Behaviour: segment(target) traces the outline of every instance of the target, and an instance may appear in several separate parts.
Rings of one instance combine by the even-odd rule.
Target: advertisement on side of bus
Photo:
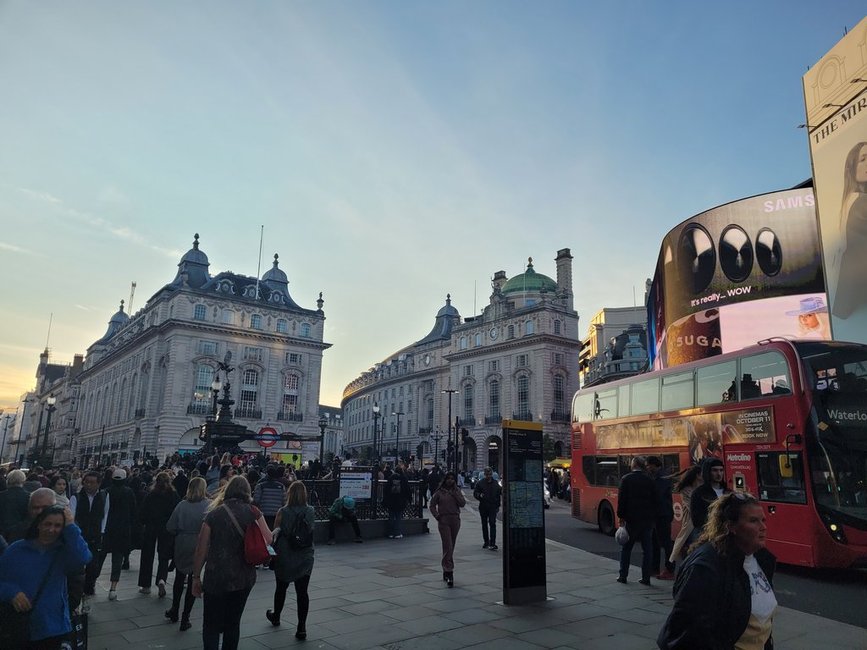
[[[864,278],[867,273],[867,52],[864,45],[867,33],[866,17],[804,75],[803,82],[809,139],[825,269],[827,274],[831,327],[836,340],[867,343],[867,293],[863,289]]]
[[[820,254],[813,188],[800,188],[755,196],[713,208],[682,223],[668,233],[663,240],[648,301],[648,325],[651,362],[656,369],[671,367],[743,348],[765,338],[784,336],[802,339],[830,340],[831,336],[824,276]]]

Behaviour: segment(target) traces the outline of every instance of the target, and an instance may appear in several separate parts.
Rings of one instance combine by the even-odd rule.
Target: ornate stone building
[[[173,451],[194,451],[200,447],[199,427],[215,406],[212,386],[226,382],[225,372],[218,376],[219,363],[230,355],[230,380],[235,420],[254,432],[268,423],[282,432],[314,437],[319,435],[319,393],[323,351],[331,345],[323,341],[324,313],[321,293],[315,310],[300,307],[289,294],[287,275],[279,268],[276,254],[272,267],[260,279],[225,271],[211,277],[207,255],[200,249],[197,233],[192,247],[181,259],[174,280],[157,291],[132,318],[124,310],[123,303],[110,320],[106,333],[88,348],[84,366],[76,379],[80,386],[77,431],[72,448],[80,466],[99,456],[114,463],[152,453],[161,459]],[[269,450],[272,455],[299,453],[292,443],[280,442]],[[318,442],[304,443],[304,458],[318,456]],[[252,452],[260,450],[254,441],[242,444]]]
[[[583,342],[580,357],[580,376],[582,388],[604,383],[646,371],[648,364],[646,324],[646,306],[637,307],[605,308],[596,313],[591,319],[586,337]]]
[[[503,270],[493,274],[491,299],[481,315],[462,319],[447,295],[446,303],[436,314],[434,326],[426,336],[389,356],[349,384],[344,391],[344,447],[358,457],[394,457],[397,449],[403,459],[415,454],[428,462],[444,459],[450,422],[467,431],[460,467],[469,470],[489,465],[500,467],[501,427],[502,419],[517,419],[544,423],[544,432],[550,436],[558,455],[568,454],[570,425],[569,405],[578,385],[578,316],[573,307],[572,258],[569,249],[561,249],[556,256],[556,281],[536,271],[531,260],[524,273],[508,278]]]

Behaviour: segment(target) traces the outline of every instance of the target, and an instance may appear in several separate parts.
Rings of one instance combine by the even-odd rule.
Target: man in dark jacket
[[[654,577],[663,580],[674,580],[674,565],[669,559],[672,551],[673,543],[671,536],[671,525],[674,515],[672,499],[672,484],[669,478],[662,476],[662,463],[659,457],[651,456],[646,459],[648,472],[654,482],[656,490],[656,518],[654,528],[652,564]],[[664,571],[660,572],[660,552],[664,553]]]
[[[132,547],[133,539],[133,533],[137,520],[137,505],[136,498],[131,489],[125,485],[127,476],[126,471],[120,467],[112,472],[112,483],[106,495],[106,507],[108,511],[106,517],[99,557],[99,564],[97,574],[101,572],[102,566],[109,552],[112,556],[111,563],[110,588],[108,596],[109,600],[117,600],[116,588],[120,578],[124,558],[129,554]]]
[[[691,543],[698,538],[707,520],[708,509],[711,503],[724,494],[731,491],[726,487],[723,461],[717,458],[708,458],[702,465],[703,484],[694,490],[691,497],[690,513],[694,528],[693,533],[690,538]]]
[[[97,472],[87,472],[82,480],[82,487],[75,500],[76,505],[74,514],[75,522],[81,530],[82,536],[87,543],[92,555],[91,561],[87,566],[85,571],[84,594],[90,596],[94,595],[96,581],[98,577],[100,544],[102,535],[102,523],[105,512],[105,493],[99,489],[100,477]]]
[[[27,477],[22,470],[14,470],[7,475],[7,489],[0,493],[0,533],[9,541],[9,532],[19,527],[28,519],[28,506],[30,495],[23,487]]]
[[[279,480],[283,473],[283,469],[279,465],[271,464],[266,469],[266,477],[258,482],[253,491],[253,503],[261,510],[270,529],[274,530],[274,524],[277,512],[283,507],[285,501],[286,489],[283,483]]]
[[[383,501],[389,513],[388,535],[389,539],[399,539],[403,538],[401,526],[403,511],[411,495],[403,464],[399,462],[394,471],[385,482],[384,488]]]
[[[630,472],[621,479],[618,495],[617,515],[629,534],[629,541],[621,548],[620,569],[618,582],[626,584],[629,570],[632,549],[635,542],[640,541],[642,549],[642,578],[638,581],[646,586],[650,584],[652,556],[652,538],[654,525],[656,518],[656,488],[653,480],[646,472],[646,462],[643,457],[637,456],[632,459]]]
[[[481,519],[484,545],[483,549],[497,550],[496,537],[496,517],[501,504],[502,490],[498,482],[493,479],[493,469],[487,466],[484,470],[484,477],[475,484],[473,495],[479,502],[479,511]]]

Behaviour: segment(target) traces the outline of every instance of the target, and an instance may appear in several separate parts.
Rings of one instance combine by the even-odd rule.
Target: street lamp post
[[[378,462],[379,459],[377,452],[378,449],[377,444],[377,427],[378,421],[381,416],[380,412],[380,408],[377,402],[375,402],[372,408],[373,412],[374,423],[373,440],[373,445],[372,452]]]
[[[398,412],[394,412],[391,414],[397,416],[397,425],[396,448],[396,453],[395,468],[400,460],[401,460],[400,455],[399,438],[400,440],[400,417],[406,413],[399,411]]]
[[[215,377],[210,387],[213,395],[212,400],[212,413],[215,418],[217,414],[218,397],[222,386],[219,377],[219,373],[215,373]]]
[[[450,388],[442,390],[442,393],[448,394],[448,427],[447,438],[450,443],[452,439],[451,430],[452,432],[452,406],[451,408],[452,395],[457,394],[459,390]],[[455,473],[457,470],[457,436],[455,436],[455,442],[453,448],[452,463],[447,464],[447,470],[451,468],[453,462]]]
[[[431,437],[434,440],[435,444],[434,465],[439,463],[439,457],[438,453],[439,449],[439,442],[442,438],[442,434],[438,425],[435,434],[432,434]]]
[[[3,457],[3,451],[5,450],[5,446],[8,427],[9,425],[9,421],[12,416],[6,412],[5,417],[5,424],[3,434],[2,444],[0,444],[0,463],[2,463]]]
[[[321,414],[318,423],[320,429],[319,452],[319,458],[320,466],[324,461],[324,441],[325,433],[328,423],[328,421],[324,414]]]

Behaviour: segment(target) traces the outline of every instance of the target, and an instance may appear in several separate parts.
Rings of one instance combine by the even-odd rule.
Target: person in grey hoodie
[[[189,483],[185,497],[174,509],[166,525],[166,530],[175,536],[174,543],[174,560],[176,571],[173,589],[171,608],[165,612],[165,616],[174,623],[178,621],[180,604],[185,586],[187,591],[181,616],[180,630],[185,631],[191,627],[190,615],[195,598],[192,591],[193,557],[199,533],[210,501],[206,496],[206,481],[200,477],[194,477]]]

